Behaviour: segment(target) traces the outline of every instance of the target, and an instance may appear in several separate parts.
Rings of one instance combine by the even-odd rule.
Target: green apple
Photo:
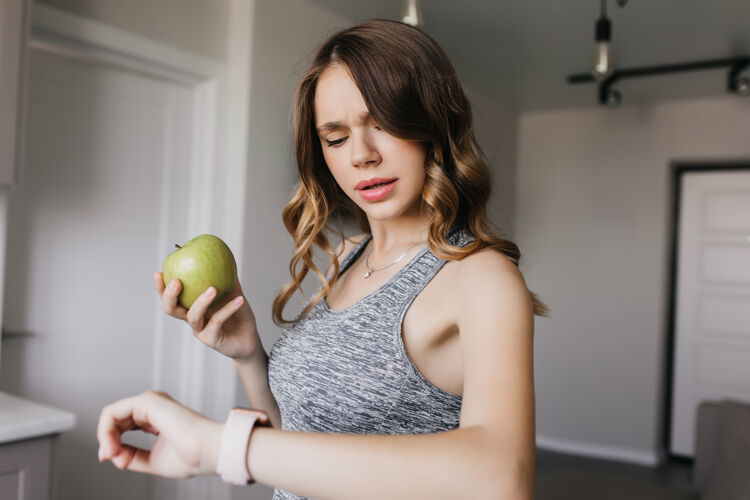
[[[228,246],[219,238],[210,234],[202,234],[191,239],[181,246],[175,245],[177,249],[166,257],[163,264],[163,279],[165,286],[174,278],[178,278],[182,284],[182,289],[177,301],[183,306],[188,309],[203,292],[212,285],[217,292],[213,302],[219,300],[233,289],[237,282],[237,269],[234,257]]]

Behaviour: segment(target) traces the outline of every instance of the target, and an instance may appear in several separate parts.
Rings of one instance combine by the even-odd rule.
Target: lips
[[[367,188],[371,186],[375,186],[381,184],[387,184],[392,182],[396,180],[396,178],[379,178],[375,177],[377,178],[373,178],[361,181],[355,186],[355,189],[360,190]]]

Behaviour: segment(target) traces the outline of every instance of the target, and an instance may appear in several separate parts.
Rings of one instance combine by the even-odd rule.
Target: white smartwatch
[[[253,429],[256,425],[270,427],[271,425],[268,415],[262,410],[242,408],[234,408],[230,412],[223,431],[216,471],[224,481],[237,485],[248,485],[255,482],[250,473],[247,461],[250,436]]]

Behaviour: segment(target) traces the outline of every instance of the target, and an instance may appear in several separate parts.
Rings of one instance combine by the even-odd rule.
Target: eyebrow
[[[339,121],[332,121],[324,124],[318,127],[317,128],[318,133],[322,133],[322,132],[335,130],[344,127],[343,123]],[[369,109],[359,115],[360,120],[366,120],[370,115]]]

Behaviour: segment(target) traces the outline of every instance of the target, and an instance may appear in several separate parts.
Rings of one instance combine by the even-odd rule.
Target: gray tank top
[[[426,246],[381,287],[343,311],[332,310],[324,300],[320,300],[299,323],[284,330],[272,347],[268,367],[269,385],[280,409],[283,430],[329,433],[378,434],[421,434],[441,432],[458,427],[462,400],[461,396],[440,389],[425,379],[406,353],[401,332],[402,321],[410,304],[447,261],[438,258]],[[371,238],[369,234],[340,262],[340,275],[359,257]],[[463,246],[475,238],[468,233],[455,227],[447,236],[452,245]],[[272,500],[300,499],[304,498],[276,488]]]

